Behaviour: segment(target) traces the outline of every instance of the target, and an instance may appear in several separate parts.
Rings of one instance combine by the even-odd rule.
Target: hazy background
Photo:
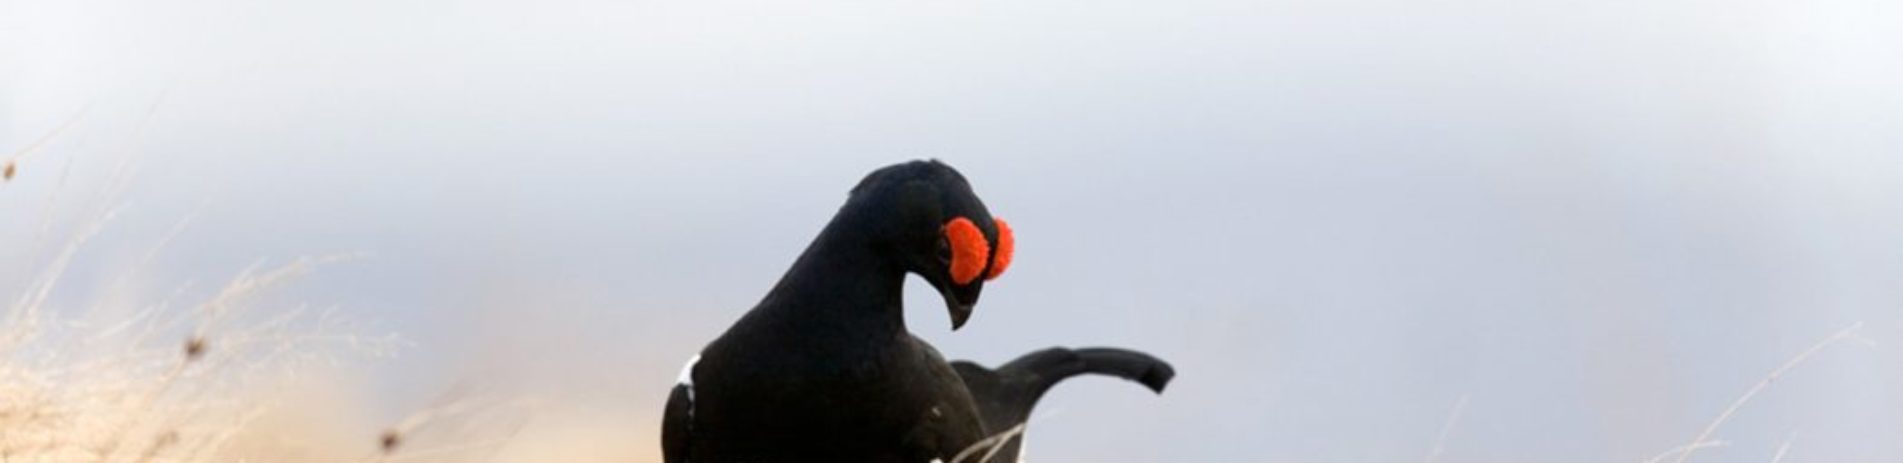
[[[914,280],[907,294],[910,327],[950,356],[994,363],[1045,345],[1114,345],[1144,349],[1174,361],[1181,375],[1162,398],[1106,379],[1070,382],[1049,397],[1032,429],[1031,458],[1046,461],[1422,461],[1462,396],[1469,402],[1446,440],[1443,461],[1639,461],[1684,442],[1768,371],[1821,338],[1861,320],[1874,346],[1838,344],[1774,384],[1717,433],[1734,445],[1700,454],[1699,461],[1766,461],[1789,439],[1788,461],[1903,461],[1903,112],[1903,3],[1885,0],[1586,2],[1547,0],[1044,1],[322,2],[3,0],[0,15],[0,156],[11,156],[87,108],[68,131],[20,161],[20,177],[0,187],[0,287],[11,298],[92,203],[119,159],[138,167],[121,214],[82,256],[55,303],[82,307],[148,250],[162,249],[137,272],[145,295],[214,285],[256,261],[361,251],[374,257],[332,265],[286,290],[293,298],[339,309],[413,341],[398,359],[371,363],[372,412],[391,420],[464,383],[542,396],[567,419],[542,423],[541,432],[573,433],[576,447],[649,445],[677,366],[758,299],[868,170],[910,158],[937,157],[963,170],[995,214],[1011,220],[1020,240],[1017,264],[988,290],[970,326],[952,333],[938,297]]]

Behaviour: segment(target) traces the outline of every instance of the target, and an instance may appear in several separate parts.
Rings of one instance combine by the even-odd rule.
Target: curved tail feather
[[[1136,382],[1160,394],[1176,374],[1167,362],[1145,353],[1118,348],[1093,348],[1071,349],[1054,347],[1029,353],[992,370],[968,361],[956,361],[951,364],[971,392],[988,430],[1004,430],[1025,422],[1041,397],[1052,387],[1066,379],[1080,375],[1097,374],[1112,376]],[[1003,445],[993,463],[1010,463],[1016,461],[1022,444],[1018,438]]]

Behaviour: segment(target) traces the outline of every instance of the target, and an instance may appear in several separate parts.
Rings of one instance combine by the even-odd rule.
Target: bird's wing
[[[665,463],[684,463],[688,461],[695,409],[695,395],[693,375],[694,370],[701,357],[697,354],[687,362],[680,373],[676,386],[672,389],[665,407],[662,426],[662,448]]]

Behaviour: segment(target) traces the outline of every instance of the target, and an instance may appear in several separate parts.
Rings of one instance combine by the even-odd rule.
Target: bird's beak
[[[968,285],[954,285],[944,291],[942,291],[954,331],[960,329],[969,319],[978,300],[982,285],[982,281],[975,281]]]
[[[972,313],[972,306],[960,304],[952,304],[947,307],[951,318],[952,328],[955,331],[961,328],[967,321]]]

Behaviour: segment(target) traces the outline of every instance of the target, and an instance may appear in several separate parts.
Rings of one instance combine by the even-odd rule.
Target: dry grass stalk
[[[964,463],[966,459],[978,454],[982,450],[984,454],[976,462],[987,462],[1005,445],[1022,434],[1027,428],[1027,423],[1020,423],[1008,429],[985,438],[969,446],[954,456],[950,463]]]
[[[1796,432],[1794,432],[1781,443],[1771,459],[1771,463],[1780,463],[1788,453],[1796,437]]]
[[[1772,371],[1735,400],[1710,423],[1689,443],[1650,459],[1646,463],[1656,463],[1676,454],[1675,463],[1685,463],[1697,450],[1724,445],[1721,441],[1711,440],[1712,434],[1748,402],[1771,384],[1818,352],[1840,341],[1858,339],[1855,335],[1863,326],[1863,322],[1858,322],[1822,340],[1796,355]]]
[[[377,450],[358,461],[379,463],[431,459],[458,461],[480,461],[504,448],[526,425],[533,403],[526,400],[502,402],[478,398],[461,390],[451,392],[438,399],[436,404],[411,414],[377,435]],[[445,443],[419,447],[412,444],[433,431]]]
[[[1446,442],[1457,424],[1469,401],[1469,397],[1463,394],[1457,401],[1440,431],[1432,449],[1424,461],[1428,463],[1437,463],[1440,459],[1444,452]]]
[[[90,110],[90,102],[54,129],[43,135],[32,143],[18,150],[4,162],[4,166],[0,168],[0,181],[9,181],[13,179],[17,171],[19,162],[35,152],[69,129]]]

